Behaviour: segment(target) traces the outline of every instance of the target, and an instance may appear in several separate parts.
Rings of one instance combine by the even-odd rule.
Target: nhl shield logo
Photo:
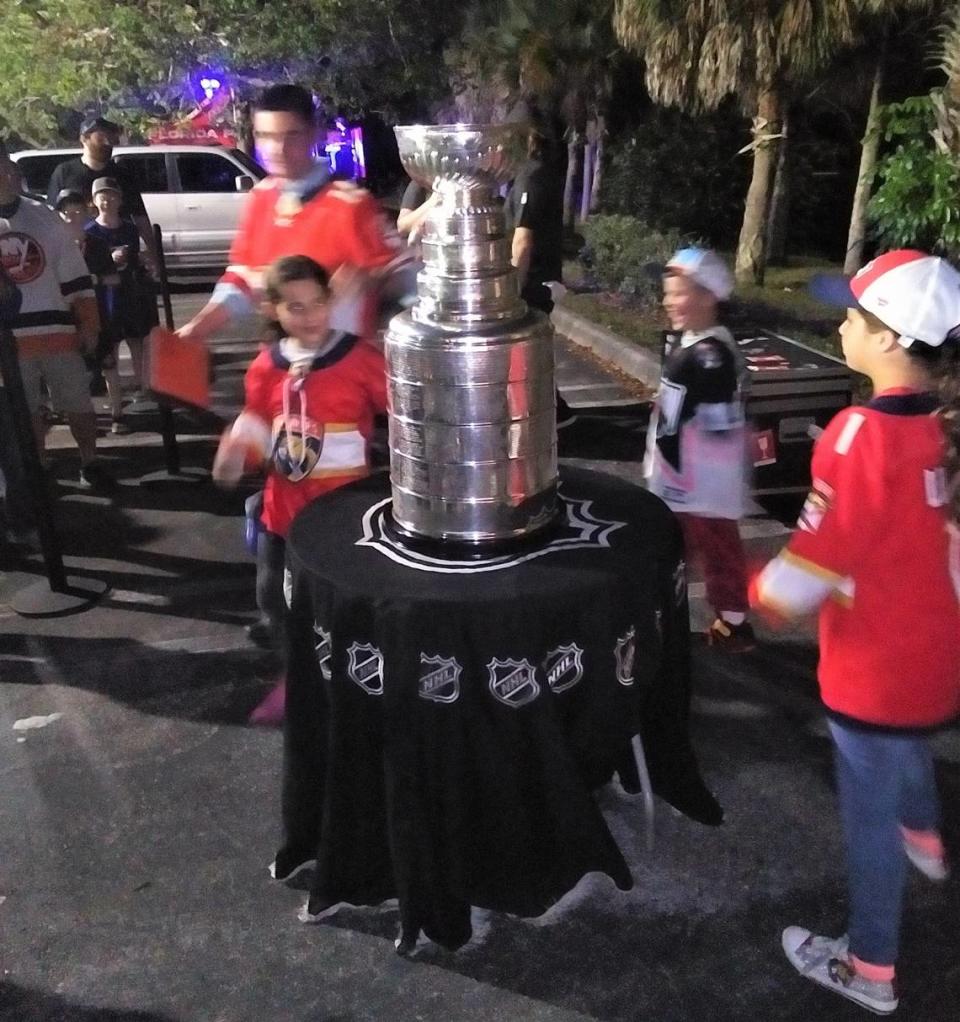
[[[513,708],[519,708],[533,701],[539,695],[540,686],[535,677],[535,668],[525,659],[521,660],[507,659],[502,660],[495,658],[487,664],[490,692],[496,699]]]
[[[348,649],[348,674],[351,679],[370,695],[382,695],[384,686],[383,675],[383,656],[379,649],[371,644],[354,642]]]
[[[460,692],[460,684],[459,680],[462,670],[461,666],[455,658],[443,658],[439,656],[429,656],[421,652],[420,659],[419,696],[426,700],[443,703],[452,703],[458,699]]]
[[[575,644],[570,644],[557,647],[548,653],[543,663],[543,667],[550,689],[556,693],[562,692],[576,685],[581,679],[583,675],[583,667],[582,662],[583,650]]]
[[[332,676],[331,660],[332,654],[332,646],[331,633],[323,628],[319,623],[314,623],[313,630],[315,638],[314,648],[322,676],[325,681],[330,681]]]
[[[616,669],[616,676],[619,683],[625,686],[631,686],[634,682],[633,674],[636,648],[636,636],[635,629],[632,625],[623,636],[617,639],[615,651]]]

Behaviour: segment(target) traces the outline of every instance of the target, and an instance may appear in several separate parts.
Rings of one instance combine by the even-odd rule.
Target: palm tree
[[[734,4],[719,0],[615,0],[614,29],[623,46],[645,56],[647,89],[655,101],[692,110],[716,108],[726,96],[734,94],[752,115],[752,142],[744,149],[753,153],[753,168],[736,255],[737,279],[762,283],[765,269],[765,234],[774,174],[777,163],[783,116],[793,88],[821,68],[835,51],[852,40],[856,0],[747,0]]]
[[[945,73],[947,80],[943,89],[932,94],[937,127],[933,134],[935,143],[942,152],[949,153],[960,161],[960,6],[955,6],[949,15],[942,29],[941,39],[937,54],[940,68]]]
[[[550,119],[561,120],[568,150],[565,198],[565,222],[572,224],[577,214],[576,196],[580,194],[580,216],[585,216],[596,200],[604,134],[604,119],[610,91],[611,62],[618,48],[611,31],[612,0],[557,0],[546,6],[535,0],[507,0],[495,22],[465,39],[465,50],[470,61],[491,79],[498,81]],[[579,189],[577,179],[582,171],[583,179]]]
[[[880,111],[892,32],[899,27],[906,27],[905,18],[906,14],[928,10],[936,5],[937,0],[864,0],[861,30],[872,65],[870,98],[864,134],[861,145],[861,156],[850,221],[843,272],[854,273],[863,263],[868,220],[868,205],[877,163],[880,143]]]

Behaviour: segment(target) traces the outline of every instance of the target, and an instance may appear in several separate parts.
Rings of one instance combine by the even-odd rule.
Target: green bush
[[[608,144],[600,200],[602,212],[636,216],[655,229],[674,229],[704,237],[714,246],[733,247],[738,236],[750,169],[750,158],[736,153],[750,138],[742,115],[725,107],[723,111],[693,117],[674,110],[656,108],[645,110],[639,123],[613,137]]]
[[[656,231],[635,216],[615,215],[593,215],[579,227],[586,242],[579,256],[587,271],[586,276],[589,282],[606,291],[616,291],[630,296],[643,304],[659,302],[660,282],[658,274],[651,275],[646,269],[652,263],[664,263],[683,243],[683,238],[678,231]]]
[[[951,154],[939,151],[931,135],[937,125],[933,102],[930,96],[921,96],[885,106],[882,111],[881,131],[886,142],[895,144],[894,150],[883,157],[877,168],[878,185],[869,206],[869,212],[879,241],[884,248],[910,247],[939,253],[955,259],[960,255],[960,170]]]

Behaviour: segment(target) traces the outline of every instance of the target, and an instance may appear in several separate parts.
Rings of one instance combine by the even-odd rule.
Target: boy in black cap
[[[110,247],[104,239],[83,230],[90,221],[89,207],[79,192],[65,188],[58,194],[55,208],[67,225],[83,256],[94,283],[101,325],[99,341],[96,349],[85,359],[93,375],[92,394],[102,394],[104,382],[110,399],[113,425],[112,432],[116,434],[129,432],[122,420],[122,392],[117,360],[117,347],[122,338],[114,314],[114,295],[122,280],[114,262]]]
[[[99,215],[84,227],[86,238],[99,240],[107,246],[111,254],[112,272],[105,283],[106,321],[109,325],[112,361],[116,362],[116,347],[121,339],[125,340],[131,353],[135,378],[139,387],[142,380],[144,338],[155,323],[155,302],[151,296],[147,301],[138,233],[133,224],[120,216],[123,200],[120,184],[111,177],[100,177],[92,184],[92,199]],[[116,433],[128,432],[120,417],[119,377],[116,377],[112,431]]]
[[[67,190],[79,192],[88,204],[92,202],[93,183],[99,178],[106,177],[114,179],[119,184],[123,200],[119,215],[132,220],[146,248],[149,263],[154,263],[156,255],[151,224],[140,192],[134,181],[113,158],[113,150],[119,140],[121,132],[120,125],[98,116],[84,120],[79,135],[84,150],[80,157],[58,165],[52,175],[47,189],[48,203],[54,207],[61,192]]]

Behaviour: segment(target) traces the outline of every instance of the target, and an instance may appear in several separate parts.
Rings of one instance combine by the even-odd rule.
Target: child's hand
[[[235,487],[244,474],[245,465],[248,454],[248,445],[244,442],[235,437],[231,436],[229,429],[222,436],[213,464],[212,474],[215,482],[222,487],[230,489]]]

